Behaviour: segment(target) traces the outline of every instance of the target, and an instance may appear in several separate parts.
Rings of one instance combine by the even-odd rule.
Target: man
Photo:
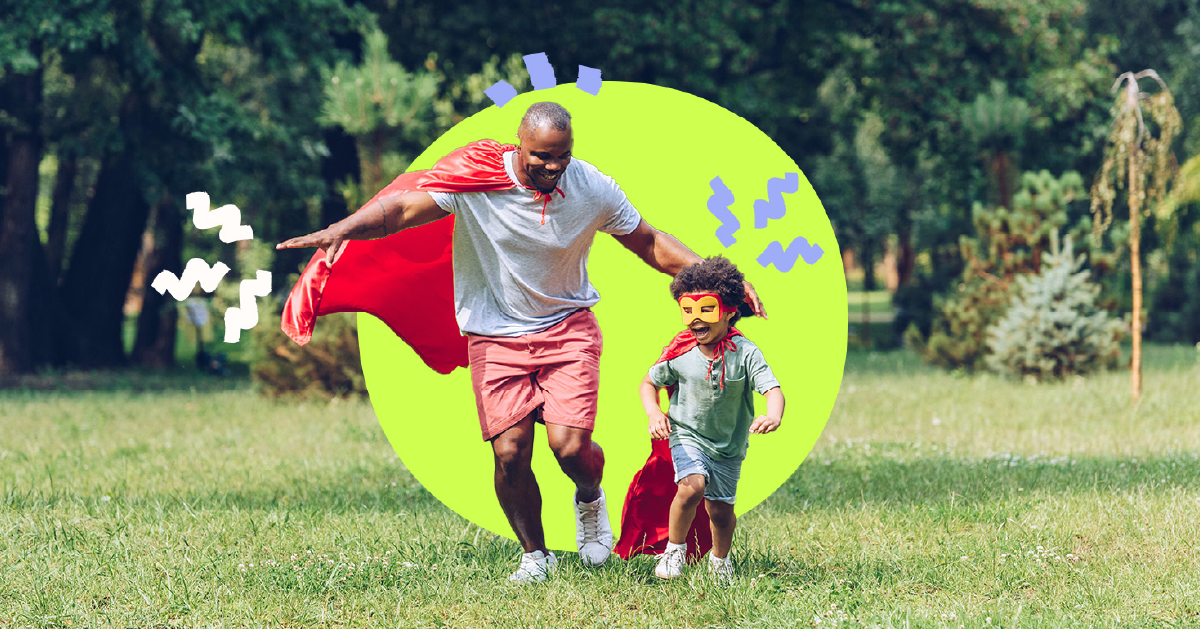
[[[602,483],[604,452],[592,439],[599,382],[600,331],[590,310],[600,297],[587,278],[587,255],[596,232],[610,233],[651,267],[671,275],[701,259],[673,237],[650,226],[631,205],[618,184],[589,164],[572,158],[573,140],[569,113],[557,103],[531,105],[518,128],[519,147],[474,144],[462,150],[493,151],[469,162],[497,160],[489,176],[499,181],[483,190],[457,191],[433,188],[383,194],[349,217],[319,232],[282,242],[277,248],[320,247],[331,265],[344,241],[380,238],[454,214],[453,241],[454,310],[459,329],[468,336],[467,351],[483,437],[493,445],[497,498],[525,552],[511,581],[542,581],[558,559],[546,548],[541,519],[541,497],[531,466],[535,421],[544,422],[550,447],[564,473],[574,482],[578,549],[583,563],[597,566],[607,559],[613,546]],[[757,315],[764,312],[751,286],[746,284],[747,298]]]

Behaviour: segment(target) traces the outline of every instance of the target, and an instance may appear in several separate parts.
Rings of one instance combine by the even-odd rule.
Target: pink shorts
[[[537,409],[542,408],[540,420],[546,423],[593,430],[598,401],[599,361],[602,349],[602,336],[594,314],[584,308],[573,313],[564,320],[545,330],[517,337],[468,335],[469,364],[483,439],[491,440]]]

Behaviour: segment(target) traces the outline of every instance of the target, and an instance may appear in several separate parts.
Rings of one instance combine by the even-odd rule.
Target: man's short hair
[[[678,273],[670,285],[670,290],[676,302],[684,293],[711,292],[718,294],[726,307],[736,307],[745,300],[744,276],[731,261],[720,255],[707,258],[700,262],[687,266]],[[730,321],[731,325],[740,319],[741,314],[735,314]]]
[[[518,134],[523,130],[535,130],[547,125],[551,128],[558,131],[566,131],[571,129],[571,118],[569,112],[563,107],[557,103],[551,102],[539,102],[530,106],[523,117],[519,127]]]

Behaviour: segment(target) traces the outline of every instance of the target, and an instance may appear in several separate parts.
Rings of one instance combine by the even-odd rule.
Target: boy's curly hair
[[[743,284],[744,276],[731,261],[724,257],[717,255],[686,267],[677,274],[670,285],[671,292],[676,302],[684,293],[711,292],[720,295],[722,302],[727,306],[736,307],[744,301],[745,291]],[[740,312],[731,318],[730,325],[736,323],[741,317]]]

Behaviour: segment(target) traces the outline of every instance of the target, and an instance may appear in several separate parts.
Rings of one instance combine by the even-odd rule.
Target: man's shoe
[[[586,565],[597,566],[603,564],[611,553],[613,545],[613,536],[606,509],[606,501],[604,492],[601,487],[599,498],[589,503],[574,502],[577,530],[577,548],[579,552],[581,561]]]
[[[734,568],[730,557],[723,558],[718,558],[710,554],[708,568],[709,573],[715,575],[720,583],[729,583],[733,580],[734,574]]]
[[[667,579],[672,579],[679,578],[682,574],[682,570],[686,557],[686,546],[673,547],[669,544],[667,549],[660,557],[655,570],[655,575],[660,578]]]
[[[538,550],[531,553],[526,553],[522,555],[518,569],[507,578],[511,581],[522,583],[532,583],[544,581],[548,575],[556,569],[557,563],[555,555],[551,552],[547,555]]]

